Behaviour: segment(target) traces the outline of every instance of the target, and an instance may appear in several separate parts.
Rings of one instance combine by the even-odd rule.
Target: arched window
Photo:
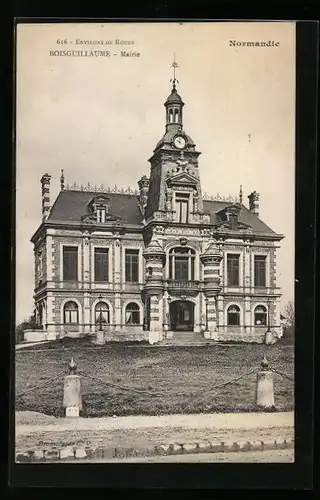
[[[177,124],[179,121],[179,114],[178,109],[175,109],[174,114],[175,112],[175,120],[174,120]]]
[[[185,247],[177,247],[170,250],[169,255],[169,278],[175,280],[183,280],[187,281],[195,279],[195,250]]]
[[[238,306],[234,305],[233,305],[229,307],[227,313],[227,317],[228,325],[233,326],[239,326],[240,324],[240,310]]]
[[[126,306],[125,315],[125,323],[130,325],[139,325],[140,323],[140,309],[138,304],[134,303],[130,303]]]
[[[171,124],[174,120],[173,111],[174,110],[170,109],[169,114],[169,121]]]
[[[265,306],[260,306],[262,305],[258,306],[257,306],[254,311],[254,324],[257,325],[267,325],[267,310]]]
[[[78,306],[75,302],[71,301],[65,304],[64,309],[64,323],[67,324],[78,324],[79,320],[78,315]]]
[[[110,317],[109,306],[104,302],[99,302],[96,304],[95,311],[95,323],[97,324],[101,322],[101,323],[108,324],[110,323]]]

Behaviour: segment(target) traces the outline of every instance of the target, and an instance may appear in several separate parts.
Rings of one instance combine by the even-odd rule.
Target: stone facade
[[[174,86],[166,102],[166,119],[165,134],[158,143],[149,161],[151,166],[150,175],[140,178],[138,192],[104,188],[93,190],[89,188],[65,187],[63,173],[61,177],[61,191],[52,208],[48,208],[50,197],[50,175],[44,174],[45,185],[43,197],[43,221],[31,240],[34,246],[35,264],[35,301],[37,321],[43,328],[47,339],[55,339],[67,334],[77,336],[93,334],[103,327],[107,341],[146,340],[153,344],[168,339],[173,339],[177,331],[192,331],[201,339],[223,341],[263,342],[267,330],[271,330],[276,338],[281,337],[280,308],[281,292],[276,283],[276,250],[283,236],[275,233],[259,219],[259,195],[255,192],[249,195],[249,209],[242,204],[242,187],[239,200],[221,201],[208,200],[202,193],[198,159],[200,155],[193,141],[183,130],[182,111],[184,105]],[[96,269],[102,266],[108,270],[99,280]],[[66,247],[72,250],[70,256],[65,258]]]

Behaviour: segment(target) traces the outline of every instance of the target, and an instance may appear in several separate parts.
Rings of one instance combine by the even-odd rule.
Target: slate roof
[[[268,226],[247,208],[242,204],[239,216],[239,222],[242,222],[251,226],[254,232],[261,233],[277,234]],[[216,225],[218,221],[215,213],[231,205],[233,203],[221,201],[208,201],[204,200],[203,203],[204,212],[208,213],[209,212],[211,216],[211,222]]]
[[[56,222],[81,222],[81,217],[88,212],[87,206],[94,196],[100,195],[96,192],[65,190],[60,192],[53,206],[47,221]],[[139,200],[138,196],[130,194],[110,193],[105,194],[110,200],[110,214],[116,215],[120,217],[124,223],[137,225],[142,224],[143,217],[138,204]],[[255,233],[269,233],[271,236],[277,234],[248,209],[242,205],[239,216],[239,221],[250,225]],[[230,205],[230,202],[218,201],[213,201],[203,201],[204,211],[211,214],[211,220],[212,224],[218,223],[216,213]]]
[[[66,222],[71,221],[81,221],[81,217],[87,213],[88,213],[87,206],[94,196],[97,196],[102,193],[83,191],[79,191],[65,190],[60,192],[53,206],[50,214],[48,218],[49,221],[62,221]],[[106,193],[106,195],[110,200],[110,207],[109,212],[114,215],[121,217],[122,221],[131,224],[140,224],[142,221],[142,216],[138,204],[138,197],[130,194]]]

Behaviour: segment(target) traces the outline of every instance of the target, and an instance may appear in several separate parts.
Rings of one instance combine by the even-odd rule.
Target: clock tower
[[[185,132],[183,124],[183,112],[185,104],[177,91],[177,84],[176,73],[177,64],[175,60],[172,66],[174,72],[171,92],[164,104],[165,108],[165,133],[157,144],[149,161],[151,165],[148,199],[145,210],[145,220],[147,225],[152,223],[166,222],[182,224],[192,224],[203,223],[207,218],[204,213],[198,164],[198,158],[201,153],[197,151],[195,144],[190,136]]]

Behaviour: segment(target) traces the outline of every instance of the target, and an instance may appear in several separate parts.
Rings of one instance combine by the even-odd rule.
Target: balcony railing
[[[191,280],[167,280],[168,288],[171,289],[182,289],[180,290],[187,289],[187,290],[194,289],[198,289],[202,286],[202,282],[201,281]]]

